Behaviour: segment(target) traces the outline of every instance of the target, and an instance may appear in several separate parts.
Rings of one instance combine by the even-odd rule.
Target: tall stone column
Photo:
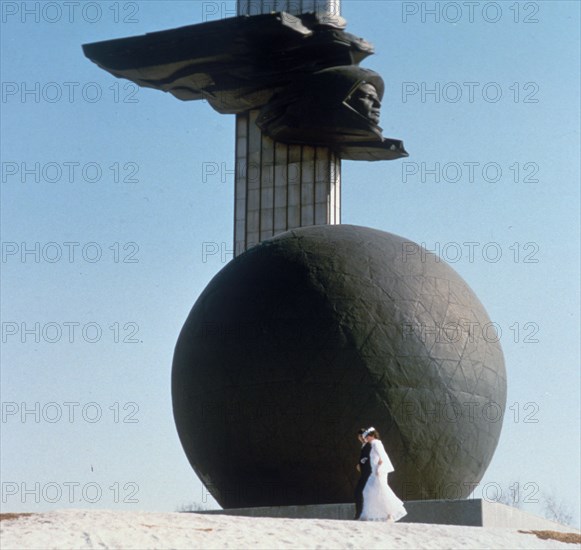
[[[290,229],[313,225],[339,224],[341,200],[341,160],[330,148],[277,143],[263,134],[255,123],[259,110],[253,110],[236,116],[236,150],[234,232],[234,254],[237,255],[268,238]],[[294,15],[313,11],[339,15],[340,9],[340,0],[238,0],[238,15],[258,15],[272,12],[285,11]]]

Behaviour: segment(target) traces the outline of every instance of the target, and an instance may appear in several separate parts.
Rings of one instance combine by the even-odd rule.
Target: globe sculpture
[[[395,469],[389,483],[401,499],[465,498],[482,478],[498,442],[506,398],[506,377],[502,352],[485,309],[461,277],[436,256],[398,236],[369,228],[346,225],[327,225],[294,229],[265,241],[235,258],[213,278],[193,307],[179,337],[173,362],[172,389],[174,415],[181,442],[193,469],[224,508],[254,506],[351,502],[356,478],[356,429],[372,424],[378,429]]]

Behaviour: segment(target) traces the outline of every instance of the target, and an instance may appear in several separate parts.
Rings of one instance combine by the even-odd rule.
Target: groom
[[[356,468],[360,473],[360,477],[356,486],[355,493],[355,505],[356,509],[355,520],[359,519],[362,512],[363,504],[363,490],[371,473],[370,454],[371,448],[371,444],[365,441],[364,434],[366,432],[365,428],[358,431],[358,439],[362,445],[361,449],[359,462]]]

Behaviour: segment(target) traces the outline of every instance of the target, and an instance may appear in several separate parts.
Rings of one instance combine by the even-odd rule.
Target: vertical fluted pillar
[[[340,194],[341,161],[329,148],[300,145],[289,145],[276,142],[264,135],[255,123],[259,110],[253,110],[236,117],[236,153],[234,231],[234,249],[236,255],[272,236],[290,229],[312,225],[340,224]],[[238,15],[256,15],[273,12],[285,11],[294,15],[314,11],[339,15],[340,0],[238,0]]]

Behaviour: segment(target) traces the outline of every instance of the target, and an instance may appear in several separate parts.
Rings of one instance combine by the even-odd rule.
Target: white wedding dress
[[[387,481],[388,473],[394,471],[392,464],[380,440],[374,439],[371,443],[370,459],[372,470],[363,491],[363,507],[360,519],[368,521],[384,521],[390,519],[396,521],[404,517],[407,513],[402,501],[398,498],[389,486]]]

